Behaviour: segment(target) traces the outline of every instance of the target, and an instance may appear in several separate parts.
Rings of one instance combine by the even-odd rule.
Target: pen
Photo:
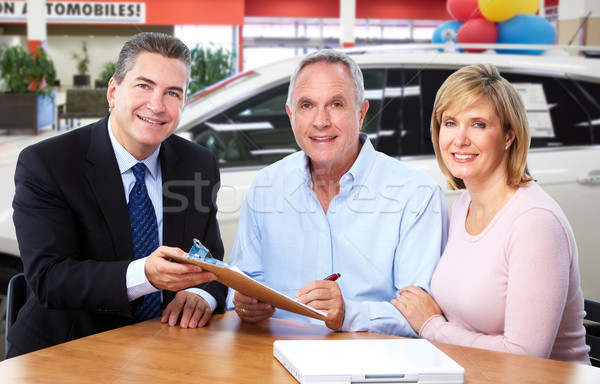
[[[335,281],[342,275],[339,273],[334,273],[325,278],[324,280],[331,281]]]

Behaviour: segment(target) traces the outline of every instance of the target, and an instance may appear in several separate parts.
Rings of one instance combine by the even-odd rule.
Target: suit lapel
[[[187,209],[184,209],[187,204],[193,204],[194,200],[189,195],[189,191],[194,189],[187,185],[181,185],[187,180],[183,176],[185,173],[185,169],[181,169],[181,165],[178,166],[178,157],[176,152],[171,143],[171,139],[167,139],[162,144],[160,154],[160,158],[163,186],[163,244],[169,246],[176,246],[180,247],[184,242],[185,234],[185,218]]]
[[[98,203],[99,207],[111,233],[118,260],[133,260],[133,248],[129,218],[123,187],[122,179],[108,133],[107,123],[108,116],[94,124],[92,129],[87,156],[87,160],[92,164],[86,176],[89,182]]]

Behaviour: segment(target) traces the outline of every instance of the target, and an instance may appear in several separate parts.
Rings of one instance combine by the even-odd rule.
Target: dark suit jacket
[[[107,130],[108,116],[98,122],[26,148],[20,154],[15,175],[14,222],[28,286],[28,299],[10,330],[8,340],[18,352],[28,352],[133,323],[132,316],[141,299],[129,303],[126,291],[126,270],[134,255],[127,205],[121,177]],[[163,244],[189,251],[196,236],[216,258],[222,259],[224,251],[216,217],[216,196],[220,179],[217,160],[213,154],[203,147],[173,135],[162,143],[159,155],[163,181]],[[214,296],[220,306],[224,307],[226,287],[212,281],[201,287]],[[174,292],[163,291],[163,307],[174,298]]]

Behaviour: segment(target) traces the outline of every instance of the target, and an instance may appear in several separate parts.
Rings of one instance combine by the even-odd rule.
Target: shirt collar
[[[367,134],[361,132],[359,138],[359,139],[363,145],[359,154],[356,160],[346,175],[350,175],[355,185],[363,185],[365,182],[375,161],[377,154],[371,142],[368,138]]]
[[[359,135],[359,141],[363,144],[358,156],[349,171],[344,175],[340,181],[342,183],[346,180],[348,175],[350,180],[361,183],[366,179],[370,170],[371,169],[376,157],[376,152],[367,135],[361,132]],[[309,158],[304,152],[303,155],[299,170],[305,179],[307,187],[312,188],[312,181],[309,164]]]
[[[312,189],[313,185],[312,184],[312,180],[310,172],[309,161],[310,160],[308,156],[303,152],[303,156],[301,158],[301,164],[299,170],[305,180],[306,184],[308,188]]]
[[[161,145],[160,144],[151,155],[141,161],[139,161],[124,148],[116,138],[113,132],[110,117],[108,118],[108,131],[110,140],[115,153],[120,172],[122,174],[131,169],[136,163],[140,162],[144,163],[150,172],[151,176],[156,179],[158,175],[158,170],[159,164],[158,157]]]

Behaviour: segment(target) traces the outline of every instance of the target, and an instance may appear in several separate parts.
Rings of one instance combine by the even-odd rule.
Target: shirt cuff
[[[160,289],[155,288],[148,280],[145,274],[145,264],[147,257],[132,261],[128,266],[126,274],[126,281],[127,295],[130,302],[144,295],[158,291]]]
[[[185,290],[191,293],[194,293],[202,297],[209,305],[211,309],[211,314],[215,310],[217,306],[217,302],[215,298],[209,293],[201,289],[197,288],[189,288]]]

